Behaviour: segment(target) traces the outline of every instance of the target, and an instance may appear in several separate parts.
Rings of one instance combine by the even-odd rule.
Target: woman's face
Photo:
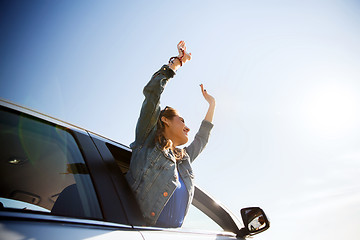
[[[190,130],[185,124],[185,122],[183,118],[178,115],[176,115],[171,119],[167,119],[169,118],[164,119],[165,125],[165,136],[170,139],[171,139],[175,147],[178,146],[182,145],[188,142],[188,133]]]

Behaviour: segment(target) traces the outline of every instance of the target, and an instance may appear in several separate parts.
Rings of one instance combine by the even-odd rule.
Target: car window
[[[19,209],[22,211],[35,211],[46,212],[51,214],[76,217],[97,218],[101,218],[101,213],[88,170],[79,148],[74,138],[69,130],[49,123],[45,121],[1,107],[0,116],[0,197],[1,207],[10,210]]]
[[[109,143],[106,143],[106,146],[111,153],[116,163],[120,169],[123,174],[126,174],[127,170],[128,171],[130,163],[131,153],[121,148]]]
[[[212,231],[223,231],[223,229],[209,217],[202,212],[194,206],[190,205],[188,212],[185,218],[183,223],[182,228],[193,229],[205,230]]]

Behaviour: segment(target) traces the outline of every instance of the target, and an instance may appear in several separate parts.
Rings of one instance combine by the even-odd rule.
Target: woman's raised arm
[[[187,53],[185,43],[184,41],[180,41],[177,46],[178,52],[179,50],[179,55],[171,58],[168,65],[165,65],[153,75],[151,79],[144,88],[143,92],[145,97],[140,113],[136,128],[135,140],[130,146],[134,148],[143,144],[156,125],[160,112],[160,99],[162,92],[163,92],[168,81],[171,78],[175,75],[175,71],[183,64],[191,59],[191,54]]]

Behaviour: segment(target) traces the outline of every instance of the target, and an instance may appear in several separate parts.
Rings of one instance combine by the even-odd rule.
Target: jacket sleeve
[[[187,147],[185,149],[190,158],[190,161],[193,162],[196,158],[202,151],[205,147],[208,141],[210,134],[211,129],[213,128],[213,124],[209,121],[203,120],[201,124],[200,128],[195,137],[192,143]]]
[[[144,88],[143,93],[145,97],[141,110],[139,118],[137,123],[136,130],[135,141],[129,146],[132,148],[142,145],[156,125],[158,118],[160,114],[160,97],[169,79],[175,75],[175,72],[166,65],[163,65],[160,70],[153,74],[152,78]]]

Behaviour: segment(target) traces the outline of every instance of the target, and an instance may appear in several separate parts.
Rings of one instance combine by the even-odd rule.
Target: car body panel
[[[52,216],[46,216],[39,214],[17,213],[4,213],[0,212],[1,221],[0,226],[0,239],[7,239],[11,240],[20,239],[50,239],[54,240],[75,239],[73,240],[82,239],[110,239],[121,238],[135,240],[143,240],[141,233],[139,231],[135,231],[129,226],[93,220],[89,220]]]
[[[166,240],[170,239],[173,240],[194,239],[205,240],[225,240],[238,239],[235,234],[233,234],[229,233],[229,234],[222,233],[216,234],[218,233],[202,232],[193,232],[184,230],[180,231],[163,230],[161,231],[141,231],[141,232],[145,239],[150,240]]]

